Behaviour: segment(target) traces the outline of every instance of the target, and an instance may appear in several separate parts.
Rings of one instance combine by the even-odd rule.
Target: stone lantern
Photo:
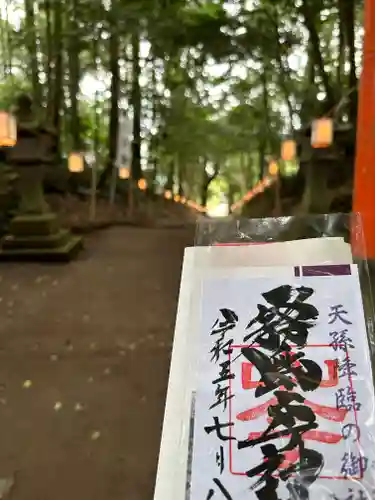
[[[10,223],[9,232],[1,241],[0,260],[70,260],[82,246],[82,241],[80,237],[74,236],[67,230],[60,227],[57,217],[50,209],[45,199],[43,187],[44,170],[46,166],[56,163],[56,149],[57,139],[56,132],[51,128],[41,125],[35,117],[32,100],[28,95],[23,94],[18,97],[15,115],[17,119],[17,142],[15,146],[6,150],[6,161],[14,170],[17,174],[16,190],[19,198],[16,214]]]

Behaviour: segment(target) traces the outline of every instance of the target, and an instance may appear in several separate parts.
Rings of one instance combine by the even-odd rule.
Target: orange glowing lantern
[[[144,178],[140,178],[142,179],[139,179],[138,184],[138,188],[143,191],[147,189],[147,182]]]
[[[14,147],[17,141],[17,125],[16,120],[14,116],[6,112],[2,111],[0,114],[0,147]]]
[[[326,148],[332,145],[333,141],[333,120],[329,118],[319,118],[321,119],[314,120],[312,124],[311,144],[313,148]]]
[[[79,173],[84,171],[84,158],[82,154],[82,153],[73,152],[69,154],[68,161],[68,168],[70,172],[75,173]]]
[[[187,201],[185,197],[183,195],[180,200],[180,201],[182,204],[186,204],[186,200]]]
[[[287,140],[282,143],[281,150],[281,158],[285,161],[292,161],[295,159],[297,150],[296,142],[293,140]]]
[[[121,167],[119,170],[118,174],[120,179],[124,179],[125,180],[130,178],[130,169],[127,167]]]
[[[269,170],[268,168],[269,175],[273,176],[277,176],[279,172],[279,167],[276,161],[271,161],[269,165]]]
[[[166,190],[164,195],[165,197],[165,199],[170,200],[172,199],[172,192],[170,190]]]
[[[179,202],[181,198],[180,195],[176,194],[175,196],[174,194],[174,201],[178,203]]]

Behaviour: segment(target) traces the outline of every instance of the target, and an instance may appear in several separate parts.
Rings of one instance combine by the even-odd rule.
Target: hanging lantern
[[[170,190],[166,190],[164,195],[165,197],[165,199],[170,200],[172,199],[172,192]]]
[[[139,179],[138,184],[138,188],[143,191],[147,189],[147,182],[144,178],[140,178],[142,179]]]
[[[180,200],[180,201],[182,204],[186,204],[186,199],[183,195]]]
[[[68,161],[68,168],[70,172],[75,173],[79,173],[84,171],[84,158],[82,154],[74,152],[69,154]]]
[[[281,152],[281,156],[282,160],[287,161],[292,161],[295,159],[296,155],[297,148],[296,143],[294,140],[287,140],[282,143]]]
[[[119,170],[119,178],[122,179],[129,179],[130,175],[130,169],[127,167],[121,167]]]
[[[273,176],[277,176],[279,172],[279,167],[276,161],[275,162],[274,160],[270,162],[268,171],[269,175]]]
[[[177,195],[174,195],[174,200],[177,204],[179,202],[181,198],[179,194],[175,194]]]
[[[330,118],[319,118],[321,119],[314,120],[312,124],[311,144],[313,148],[326,148],[332,145],[333,141],[333,120]]]
[[[12,147],[16,145],[17,139],[17,127],[16,120],[14,116],[6,112],[2,111],[0,114],[0,147]]]

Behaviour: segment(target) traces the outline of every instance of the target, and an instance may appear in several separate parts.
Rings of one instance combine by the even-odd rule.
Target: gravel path
[[[0,313],[2,320],[0,327],[0,498],[16,500],[152,500],[161,430],[183,250],[194,239],[191,230],[115,228],[93,236],[86,241],[86,249],[79,259],[66,266],[45,266],[34,264],[1,264],[0,269]]]

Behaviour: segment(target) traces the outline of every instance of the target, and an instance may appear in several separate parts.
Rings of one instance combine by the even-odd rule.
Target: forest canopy
[[[244,192],[264,174],[269,158],[279,154],[280,141],[345,100],[347,105],[339,120],[355,124],[357,102],[356,91],[361,69],[363,28],[363,2],[351,0],[134,0],[4,0],[1,5],[0,46],[2,78],[0,84],[0,109],[10,109],[20,90],[32,94],[37,112],[59,132],[61,158],[71,151],[84,151],[88,162],[97,161],[101,173],[99,183],[104,186],[115,164],[120,120],[122,115],[131,120],[133,132],[130,158],[132,174],[136,180],[145,176],[154,190],[169,189],[206,204],[209,186],[214,179],[232,202],[234,194]]]

